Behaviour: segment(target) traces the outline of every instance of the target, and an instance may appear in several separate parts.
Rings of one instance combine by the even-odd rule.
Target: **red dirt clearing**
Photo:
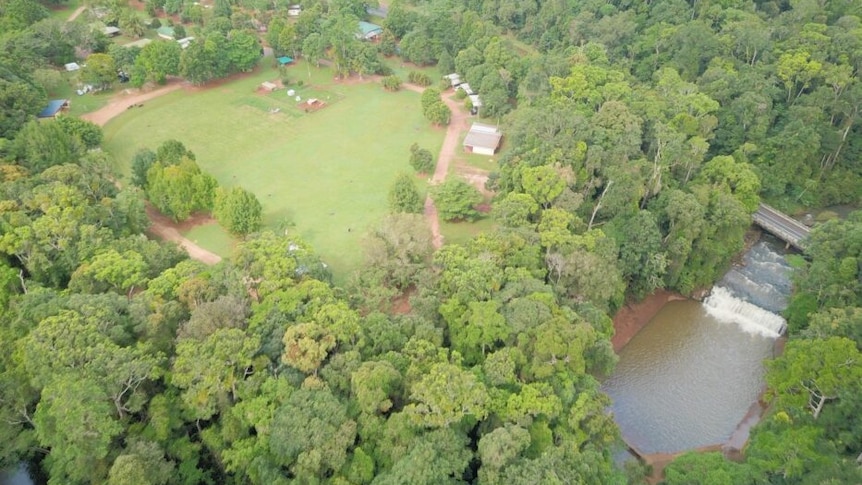
[[[175,242],[187,252],[191,258],[211,265],[220,262],[222,258],[216,254],[202,248],[193,242],[182,236],[179,230],[185,230],[195,226],[212,222],[212,218],[205,215],[197,215],[179,224],[175,223],[170,219],[148,204],[147,203],[146,211],[151,224],[147,232],[166,241],[170,241]]]
[[[143,104],[144,102],[174,91],[184,87],[185,83],[182,79],[175,78],[170,80],[167,84],[150,90],[140,89],[127,89],[115,96],[103,107],[93,112],[82,115],[81,119],[90,121],[100,126],[104,126],[109,121],[120,114],[124,112],[132,106]]]

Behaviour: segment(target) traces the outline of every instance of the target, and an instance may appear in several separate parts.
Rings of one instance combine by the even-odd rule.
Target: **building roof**
[[[175,32],[173,27],[167,26],[162,26],[155,30],[159,36],[164,38],[171,39],[171,40],[175,38]]]
[[[293,62],[293,58],[286,56],[281,56],[283,57],[278,57],[277,60],[278,61],[280,65],[284,65],[289,64]]]
[[[482,106],[482,103],[479,97],[479,95],[468,95],[469,98],[473,107],[478,108]]]
[[[367,38],[375,36],[381,34],[383,30],[381,26],[371,23],[363,21],[359,21],[359,27],[360,33],[363,38]]]
[[[492,150],[496,150],[499,145],[502,135],[496,126],[477,123],[473,123],[470,130],[465,138],[463,146],[486,148]]]
[[[103,31],[105,35],[110,36],[116,35],[120,33],[120,29],[118,27],[112,26],[106,26]]]
[[[80,69],[80,65],[75,62],[71,62],[64,65],[66,71],[75,71]]]
[[[185,38],[177,40],[182,49],[186,49],[191,43],[194,39],[194,37],[185,37]]]
[[[58,99],[49,101],[47,106],[36,117],[43,118],[47,118],[55,116],[68,102],[68,99]]]
[[[462,83],[461,78],[460,80],[460,75],[456,73],[452,73],[444,76],[443,75],[444,79],[448,79],[450,82],[451,86],[456,87]]]
[[[473,132],[489,134],[500,133],[498,127],[494,125],[490,125],[478,122],[474,122],[471,126],[470,132]]]
[[[468,83],[464,82],[456,86],[456,89],[461,89],[463,90],[469,95],[475,94],[471,87]]]

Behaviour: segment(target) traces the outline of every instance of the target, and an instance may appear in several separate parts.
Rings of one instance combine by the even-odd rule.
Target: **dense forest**
[[[0,1],[0,469],[26,459],[41,466],[51,483],[172,484],[227,483],[435,484],[640,483],[645,470],[613,465],[620,437],[599,384],[617,361],[610,343],[613,312],[661,287],[687,294],[710,287],[743,248],[745,233],[761,198],[789,211],[860,202],[862,191],[862,3],[855,0],[651,0],[438,0],[389,3],[380,43],[361,42],[355,36],[356,22],[369,17],[361,0],[302,1],[302,14],[291,18],[286,0],[216,0],[212,9],[187,0],[146,0],[146,12],[174,14],[197,39],[186,49],[156,41],[141,49],[114,46],[99,28],[52,19],[46,7],[32,0]],[[463,245],[450,244],[435,252],[423,217],[395,211],[369,232],[363,247],[366,263],[339,288],[309,245],[284,229],[255,232],[244,239],[229,259],[211,267],[189,259],[178,247],[146,238],[145,197],[180,220],[200,208],[225,214],[224,199],[179,139],[138,154],[133,181],[118,180],[96,125],[70,117],[36,122],[63,63],[87,58],[86,78],[109,85],[117,68],[129,73],[134,85],[178,75],[198,84],[251,68],[257,60],[261,25],[269,26],[262,39],[278,53],[329,63],[335,76],[388,74],[384,56],[460,74],[483,96],[480,116],[504,125],[507,145],[492,179],[494,230]],[[794,293],[787,314],[790,336],[783,355],[767,364],[769,410],[737,463],[716,454],[686,454],[666,469],[666,483],[862,484],[862,211],[815,226],[805,253],[795,257]],[[106,21],[133,30],[141,28],[123,0],[105,3]],[[223,218],[251,231],[243,214]],[[180,192],[190,185],[202,188],[202,199]]]

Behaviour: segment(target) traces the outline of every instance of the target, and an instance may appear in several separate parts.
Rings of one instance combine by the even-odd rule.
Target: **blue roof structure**
[[[65,99],[60,99],[58,100],[53,100],[49,101],[48,106],[41,111],[36,117],[45,118],[54,117],[63,107],[69,101]]]
[[[285,56],[284,56],[277,58],[277,62],[278,61],[280,65],[284,65],[289,64],[293,62],[292,58]]]
[[[359,21],[358,25],[359,27],[359,33],[356,35],[361,39],[370,39],[379,35],[382,34],[383,30],[381,26],[371,23],[363,21]]]
[[[170,26],[164,25],[155,30],[160,37],[170,40],[174,40],[176,35],[174,28]]]

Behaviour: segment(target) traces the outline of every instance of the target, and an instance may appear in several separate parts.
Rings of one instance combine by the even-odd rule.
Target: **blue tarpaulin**
[[[37,116],[40,118],[46,118],[55,116],[63,107],[68,101],[64,99],[57,100],[53,100],[49,101],[48,106],[40,112]]]
[[[276,58],[280,65],[285,65],[289,64],[293,62],[293,59],[289,57],[285,56],[283,56],[283,57]]]

